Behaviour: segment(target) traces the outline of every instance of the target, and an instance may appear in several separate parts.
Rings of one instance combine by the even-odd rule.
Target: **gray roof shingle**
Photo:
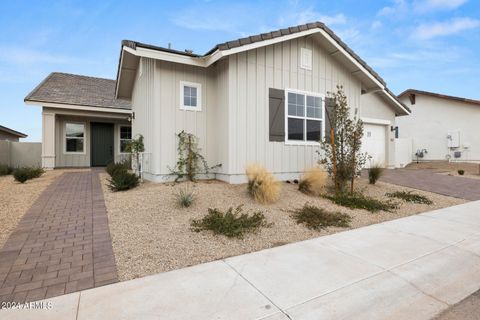
[[[118,109],[131,109],[131,105],[130,101],[121,99],[115,99],[115,88],[116,82],[115,80],[85,76],[63,73],[53,72],[46,78],[24,99],[25,101],[40,102],[55,103],[96,107],[100,107]]]

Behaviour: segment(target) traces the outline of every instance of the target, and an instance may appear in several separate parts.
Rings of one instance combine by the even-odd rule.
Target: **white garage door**
[[[386,152],[386,126],[382,125],[368,124],[364,124],[364,136],[362,142],[362,152],[366,152],[371,158],[367,160],[366,167],[368,168],[374,165],[379,165],[385,168]]]

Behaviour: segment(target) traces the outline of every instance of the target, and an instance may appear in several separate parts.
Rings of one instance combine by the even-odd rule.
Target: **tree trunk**
[[[338,197],[339,193],[339,188],[337,176],[337,164],[336,153],[335,136],[334,129],[332,126],[331,131],[331,140],[332,152],[333,162],[332,160],[333,173],[335,189],[335,193]]]
[[[356,131],[354,134],[353,148],[352,149],[353,155],[351,167],[351,174],[352,172],[351,183],[350,194],[353,195],[354,191],[354,184],[356,172],[356,154],[357,140]]]

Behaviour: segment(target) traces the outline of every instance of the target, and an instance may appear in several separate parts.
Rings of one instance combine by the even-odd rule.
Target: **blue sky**
[[[203,54],[217,43],[249,35],[317,20],[325,22],[352,48],[386,80],[390,88],[397,94],[409,87],[478,99],[480,95],[478,76],[480,72],[480,4],[478,0],[410,0],[364,1],[353,0],[301,1],[278,0],[268,1],[217,1],[213,0],[183,1],[23,1],[3,2],[0,14],[0,124],[27,133],[30,141],[41,141],[41,107],[25,106],[23,99],[38,83],[52,71],[57,71],[111,78],[115,78],[121,39],[130,39],[163,46],[171,42],[174,49],[190,49]]]

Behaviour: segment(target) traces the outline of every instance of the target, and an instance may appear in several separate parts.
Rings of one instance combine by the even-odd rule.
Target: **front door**
[[[91,123],[91,166],[106,166],[110,162],[114,161],[114,125],[110,123]]]

